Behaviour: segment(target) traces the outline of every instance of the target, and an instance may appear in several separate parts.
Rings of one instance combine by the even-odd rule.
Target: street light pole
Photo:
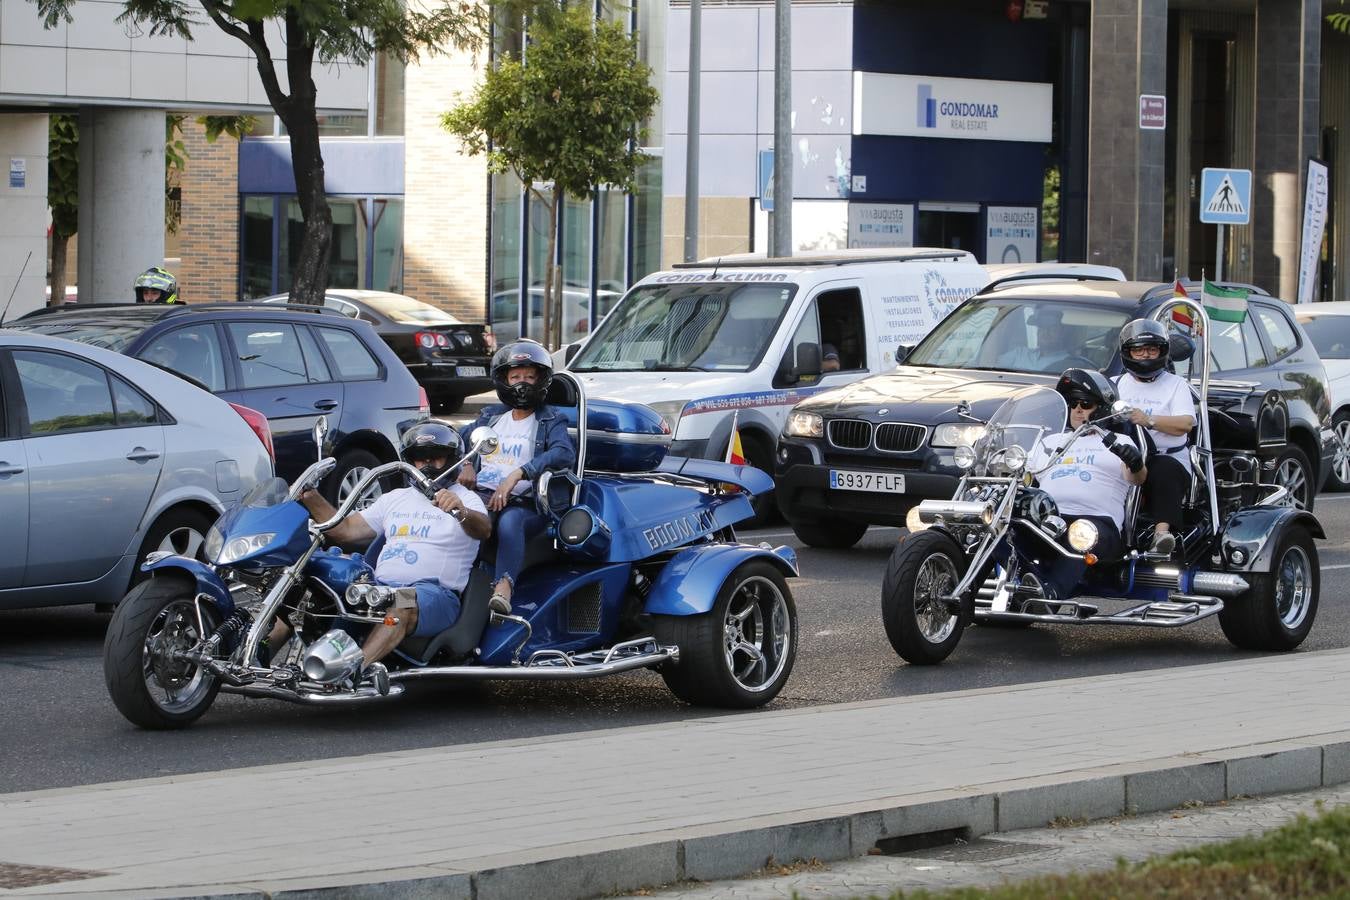
[[[685,262],[695,261],[698,256],[699,173],[701,49],[701,0],[690,0],[689,39],[688,103],[685,192],[684,248],[683,257]]]
[[[773,191],[773,211],[770,215],[770,256],[787,257],[793,254],[792,230],[793,170],[794,149],[792,143],[791,112],[791,0],[775,0],[774,140]]]

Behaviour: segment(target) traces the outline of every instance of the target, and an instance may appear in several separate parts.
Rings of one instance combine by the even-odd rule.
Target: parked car
[[[1294,309],[1297,320],[1316,348],[1326,368],[1331,395],[1332,425],[1336,435],[1335,455],[1326,484],[1327,490],[1350,491],[1350,300],[1298,305]]]
[[[0,547],[0,608],[118,602],[139,575],[138,564],[149,552],[164,551],[195,558],[211,525],[226,506],[273,476],[269,428],[261,414],[214,397],[179,377],[118,353],[51,337],[0,328]]]
[[[486,325],[465,323],[441,308],[402,294],[378,291],[350,289],[328,289],[324,306],[347,317],[368,322],[405,365],[428,394],[432,410],[438,413],[453,413],[461,408],[466,397],[492,389],[488,366],[496,345],[492,329]],[[260,301],[271,304],[286,304],[289,294],[278,294]]]
[[[328,454],[336,458],[339,464],[321,488],[336,503],[373,467],[396,459],[402,432],[429,414],[426,395],[400,360],[367,323],[331,314],[314,307],[285,307],[226,303],[187,305],[84,304],[33,311],[11,324],[17,329],[67,338],[127,354],[183,375],[226,400],[258,410],[267,418],[275,443],[277,476],[293,479],[317,457],[311,431],[318,416],[327,415],[330,425]]]
[[[1052,384],[1064,367],[1081,366],[1116,374],[1121,371],[1116,335],[1127,321],[1150,314],[1174,291],[1170,284],[1102,281],[995,286],[966,301],[911,350],[901,348],[902,363],[897,368],[809,398],[793,407],[778,441],[775,463],[777,505],[802,541],[818,546],[845,547],[857,542],[870,524],[905,525],[910,509],[923,499],[949,499],[959,479],[952,452],[980,427],[977,420],[985,419],[1015,391],[1030,384]],[[1326,369],[1286,303],[1256,294],[1243,323],[1212,323],[1210,406],[1236,427],[1250,427],[1267,392],[1278,392],[1288,405],[1288,442],[1268,462],[1273,480],[1288,488],[1297,505],[1311,509],[1317,490],[1331,469],[1334,447]],[[1028,362],[1037,349],[1045,351],[1039,363]],[[1187,286],[1198,297],[1198,284]]]

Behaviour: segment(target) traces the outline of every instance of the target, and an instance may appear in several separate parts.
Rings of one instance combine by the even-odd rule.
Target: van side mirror
[[[796,374],[799,379],[808,376],[819,376],[822,371],[822,353],[820,345],[815,343],[804,343],[797,346],[795,364]]]
[[[903,364],[914,349],[915,345],[899,344],[895,353],[895,361],[896,365]]]
[[[579,351],[580,347],[580,343],[574,343],[567,346],[564,351],[564,365],[569,364]]]

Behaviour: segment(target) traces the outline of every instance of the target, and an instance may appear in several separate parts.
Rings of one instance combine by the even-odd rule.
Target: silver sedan
[[[138,576],[138,565],[147,553],[162,549],[195,556],[211,524],[224,508],[274,472],[266,419],[230,404],[164,370],[123,355],[63,339],[0,329],[0,609],[85,603],[116,603]]]

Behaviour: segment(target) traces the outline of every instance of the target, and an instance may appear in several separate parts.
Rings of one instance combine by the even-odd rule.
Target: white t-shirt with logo
[[[359,513],[373,530],[385,536],[385,544],[374,564],[377,581],[385,584],[401,586],[433,578],[445,587],[458,592],[463,592],[479,547],[479,541],[467,535],[458,519],[436,507],[418,490],[405,488],[384,493],[370,506]],[[471,490],[454,483],[450,488],[469,510],[486,514],[484,502]]]
[[[1027,463],[1030,471],[1036,472],[1039,485],[1055,500],[1062,516],[1103,516],[1113,518],[1118,528],[1123,525],[1124,507],[1130,485],[1126,478],[1122,461],[1106,447],[1099,433],[1087,433],[1079,437],[1060,460],[1046,472],[1038,472],[1067,444],[1071,433],[1044,436]],[[1135,445],[1128,437],[1116,435],[1116,443]]]
[[[483,457],[477,481],[479,488],[495,490],[510,473],[522,466],[533,458],[536,427],[536,417],[533,412],[525,418],[517,420],[508,410],[491,425],[499,439],[498,450],[492,454]],[[517,496],[532,491],[533,485],[529,479],[522,478],[513,489],[512,494]]]
[[[1118,377],[1117,388],[1120,398],[1131,406],[1139,409],[1151,416],[1188,416],[1194,423],[1195,407],[1188,382],[1176,374],[1163,371],[1152,381],[1141,381],[1128,371]],[[1150,428],[1149,432],[1159,452],[1186,446],[1187,436],[1170,435]],[[1189,454],[1183,451],[1166,453],[1190,470]]]

